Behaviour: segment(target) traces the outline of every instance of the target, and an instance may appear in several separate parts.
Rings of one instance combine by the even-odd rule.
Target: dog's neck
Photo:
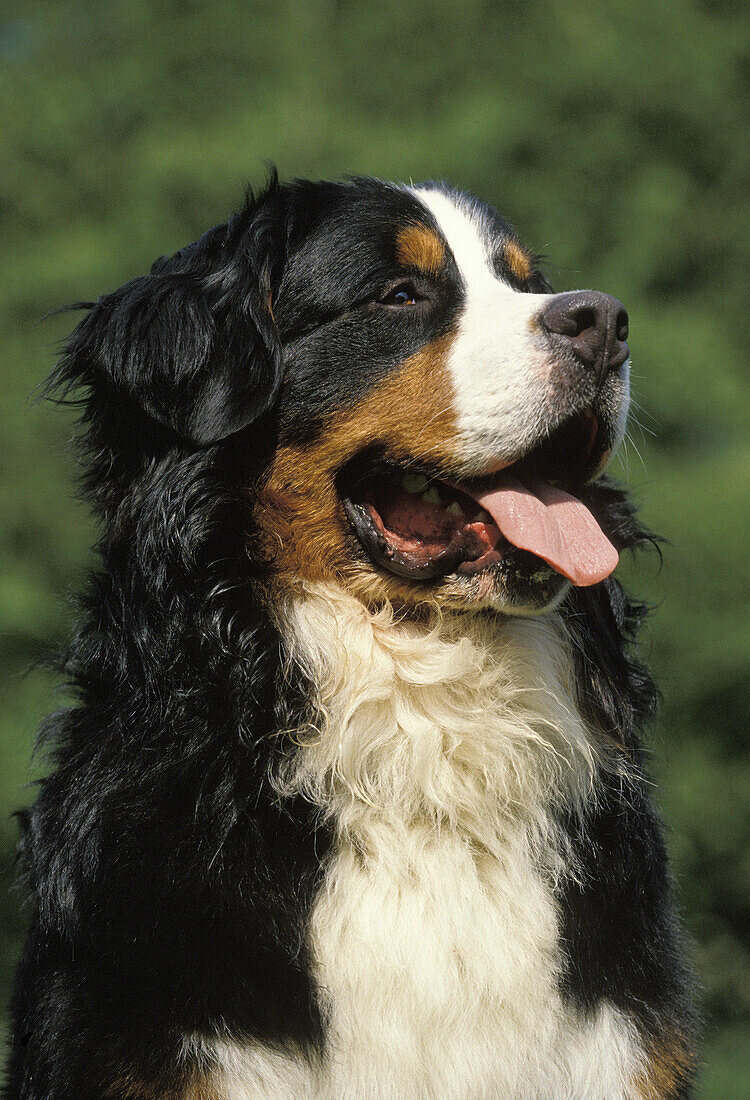
[[[300,791],[330,815],[337,831],[364,851],[379,849],[376,835],[387,831],[458,831],[481,850],[499,856],[511,833],[548,844],[554,807],[581,810],[591,798],[600,753],[575,704],[568,646],[561,623],[553,616],[537,619],[513,619],[490,613],[449,613],[426,624],[400,619],[389,606],[372,613],[357,599],[333,586],[313,586],[286,606],[282,630],[290,655],[314,687],[309,727],[289,733],[298,744],[279,780],[284,789]]]

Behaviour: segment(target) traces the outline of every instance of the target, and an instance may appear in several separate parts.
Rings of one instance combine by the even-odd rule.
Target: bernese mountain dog
[[[659,818],[650,800],[638,729],[655,711],[656,689],[633,649],[643,610],[612,576],[620,552],[653,541],[604,469],[624,434],[629,400],[627,314],[615,297],[588,290],[553,294],[532,254],[493,208],[442,184],[402,186],[369,179],[281,184],[275,179],[224,224],[85,309],[50,383],[58,398],[81,404],[84,486],[100,526],[99,555],[63,665],[77,700],[42,728],[54,762],[22,824],[21,858],[32,920],[12,999],[14,1030],[6,1100],[674,1100],[690,1096],[696,1058],[690,988]]]

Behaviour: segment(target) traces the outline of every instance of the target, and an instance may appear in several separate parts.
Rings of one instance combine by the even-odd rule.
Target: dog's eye
[[[408,306],[417,304],[422,298],[411,283],[405,282],[388,291],[380,300],[381,304],[392,306]]]

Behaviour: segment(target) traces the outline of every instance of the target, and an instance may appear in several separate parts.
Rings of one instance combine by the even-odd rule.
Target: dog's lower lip
[[[396,575],[413,581],[430,581],[460,570],[462,566],[480,563],[485,558],[495,555],[493,560],[500,560],[495,547],[489,545],[482,531],[483,524],[466,524],[458,528],[444,548],[431,553],[426,544],[422,555],[417,551],[400,548],[388,534],[382,521],[374,506],[345,498],[343,503],[347,515],[360,542],[375,562]]]

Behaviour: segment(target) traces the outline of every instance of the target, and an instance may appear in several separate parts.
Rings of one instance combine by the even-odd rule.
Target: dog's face
[[[619,301],[591,291],[552,295],[530,254],[494,210],[441,187],[405,188],[367,179],[335,184],[299,183],[273,189],[248,211],[133,284],[98,304],[109,330],[105,341],[92,311],[73,354],[84,350],[139,399],[148,413],[197,445],[214,445],[265,417],[275,421],[274,443],[263,469],[248,487],[256,527],[274,581],[287,587],[301,580],[336,580],[369,602],[437,603],[465,607],[486,605],[521,614],[548,608],[569,583],[593,584],[614,569],[617,554],[577,495],[604,467],[623,436],[628,403],[627,318]]]
[[[622,437],[629,399],[623,307],[602,295],[550,296],[532,257],[493,210],[442,189],[403,189],[369,182],[330,190],[291,255],[272,306],[283,346],[284,376],[279,398],[279,446],[257,501],[261,526],[279,545],[277,568],[292,576],[342,579],[364,598],[419,602],[428,598],[463,606],[483,603],[523,612],[547,607],[567,584],[564,576],[540,557],[511,543],[512,516],[503,521],[503,507],[517,510],[526,495],[530,513],[515,517],[524,537],[546,554],[548,539],[569,537],[564,524],[549,533],[532,531],[550,509],[527,486],[553,483],[573,493],[601,470]],[[602,552],[595,536],[593,554]]]

